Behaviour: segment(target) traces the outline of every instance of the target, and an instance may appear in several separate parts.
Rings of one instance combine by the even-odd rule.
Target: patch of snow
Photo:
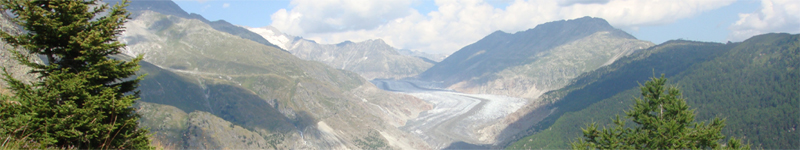
[[[267,26],[267,27],[256,28],[248,27],[244,27],[247,29],[261,36],[269,42],[285,50],[288,50],[287,46],[291,41],[290,37],[287,35],[282,33],[271,27]]]

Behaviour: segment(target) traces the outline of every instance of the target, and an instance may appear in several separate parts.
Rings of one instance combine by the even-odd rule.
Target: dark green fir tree
[[[725,146],[717,143],[726,137],[720,133],[725,124],[725,120],[714,118],[710,123],[700,122],[701,123],[694,122],[694,110],[690,110],[686,102],[681,96],[681,92],[675,87],[665,87],[666,80],[663,76],[659,78],[653,78],[645,83],[641,88],[641,98],[635,98],[635,104],[631,110],[625,111],[627,118],[631,118],[636,125],[630,126],[626,126],[624,121],[618,116],[613,120],[615,127],[610,129],[605,129],[598,130],[598,126],[593,123],[583,130],[584,138],[578,140],[572,143],[573,149],[749,149],[750,145],[743,145],[737,140],[732,138]]]
[[[0,37],[12,46],[21,50],[11,50],[16,60],[32,69],[31,73],[39,75],[37,81],[27,83],[14,78],[5,70],[2,75],[12,91],[13,96],[6,95],[0,96],[0,135],[27,140],[50,147],[56,147],[88,149],[150,149],[148,131],[137,126],[139,117],[132,106],[139,97],[139,93],[136,89],[143,76],[135,76],[142,56],[126,61],[111,58],[108,56],[118,54],[125,45],[117,40],[117,36],[124,30],[123,25],[130,16],[124,7],[128,1],[110,7],[97,0],[0,0],[3,11],[11,13],[12,21],[26,31],[22,34],[16,35],[0,31]],[[45,62],[35,62],[31,57],[42,57]]]

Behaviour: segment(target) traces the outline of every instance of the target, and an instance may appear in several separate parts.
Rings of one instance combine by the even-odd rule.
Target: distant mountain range
[[[637,50],[647,48],[655,44],[639,40],[621,30],[613,28],[605,20],[598,18],[584,17],[579,19],[557,21],[541,24],[532,29],[511,34],[500,31],[495,32],[474,43],[462,48],[418,76],[422,80],[441,82],[448,87],[461,92],[472,93],[499,94],[532,99],[548,91],[558,89],[566,85],[572,78],[610,63]]]
[[[360,42],[355,42],[347,41],[336,44],[320,44],[310,40],[304,39],[286,34],[270,26],[259,28],[248,28],[249,30],[259,34],[265,39],[290,52],[294,55],[302,59],[322,62],[332,67],[340,69],[353,71],[368,79],[383,78],[402,78],[414,76],[420,73],[433,65],[434,61],[410,55],[403,55],[398,53],[397,49],[390,46],[380,39],[368,40]]]

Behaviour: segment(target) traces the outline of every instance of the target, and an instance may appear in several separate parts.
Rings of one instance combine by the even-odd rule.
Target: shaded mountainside
[[[164,145],[171,145],[177,148],[207,148],[211,149],[236,148],[285,149],[289,148],[312,149],[348,149],[404,148],[423,149],[428,147],[424,142],[396,128],[403,125],[408,118],[412,118],[422,111],[430,109],[431,105],[411,96],[381,91],[355,73],[329,67],[323,64],[299,59],[280,49],[221,31],[201,20],[161,14],[156,11],[140,10],[131,12],[136,16],[125,25],[126,31],[120,39],[129,45],[124,53],[128,55],[144,55],[142,73],[149,74],[141,84],[142,96],[140,110],[143,114],[143,124],[159,133],[155,137]]]
[[[142,126],[149,127],[157,141],[168,148],[180,149],[249,148],[286,148],[293,143],[284,143],[285,139],[297,139],[299,135],[293,134],[296,125],[303,125],[284,116],[268,103],[250,92],[242,88],[221,83],[202,82],[205,78],[197,78],[197,82],[190,77],[186,77],[157,67],[146,62],[142,62],[142,72],[149,75],[140,83],[141,99],[137,106],[137,112],[143,117],[140,121]],[[228,132],[236,136],[219,136],[211,133],[235,129],[234,126],[247,129],[240,129],[236,132]],[[212,125],[226,125],[226,128],[197,128],[197,121],[189,122],[189,120],[199,120],[207,126]],[[205,114],[203,118],[189,117],[187,113],[193,114]],[[257,137],[248,137],[254,133],[258,133]],[[212,141],[225,141],[229,142],[209,142]],[[212,115],[214,120],[208,120]],[[222,116],[224,120],[215,116]],[[239,136],[248,136],[243,139]],[[248,143],[256,143],[254,146]],[[205,141],[196,140],[201,139]]]
[[[141,126],[149,127],[159,145],[172,149],[289,149],[293,148],[312,149],[369,148],[364,146],[363,139],[372,139],[371,143],[385,143],[379,147],[399,147],[410,140],[396,137],[404,135],[383,124],[400,125],[406,120],[397,117],[379,116],[380,106],[389,111],[414,105],[413,101],[392,103],[401,106],[387,105],[386,101],[376,100],[381,95],[386,94],[400,98],[389,98],[389,100],[404,101],[414,97],[368,90],[372,88],[360,88],[365,90],[355,90],[351,93],[373,101],[365,104],[362,100],[341,100],[342,102],[310,99],[310,103],[296,102],[290,104],[314,105],[313,103],[327,103],[337,105],[355,105],[348,108],[341,108],[332,114],[307,110],[295,111],[291,117],[278,109],[294,109],[283,105],[288,105],[275,100],[265,100],[244,87],[233,85],[228,81],[215,78],[168,71],[143,61],[141,72],[149,74],[141,84],[142,99],[137,106],[137,112],[142,115]],[[386,133],[386,137],[406,140],[392,146],[383,135],[376,136],[372,133]],[[304,94],[296,94],[295,98],[309,96]],[[357,129],[342,127],[342,125],[357,127]],[[323,106],[317,109],[331,109],[331,108]],[[425,148],[419,147],[407,146],[413,148]],[[407,109],[403,111],[416,111]],[[383,121],[391,123],[379,123]]]
[[[336,44],[320,44],[313,41],[291,36],[283,33],[270,26],[261,28],[247,28],[259,34],[266,39],[287,50],[294,55],[302,59],[322,62],[332,67],[355,72],[368,79],[383,78],[402,78],[414,76],[433,66],[433,63],[414,56],[402,55],[394,48],[390,46],[380,39],[368,40],[360,42],[355,42],[347,41]]]
[[[583,17],[578,19],[557,21],[538,25],[532,29],[511,34],[500,31],[495,32],[474,43],[463,48],[419,75],[418,77],[423,80],[442,82],[444,85],[461,92],[471,93],[498,94],[514,96],[532,99],[547,91],[560,88],[567,84],[569,80],[581,74],[611,63],[621,57],[629,54],[636,50],[646,48],[654,45],[649,42],[638,40],[628,34],[609,25],[605,20],[598,18]]]
[[[708,120],[714,117],[727,118],[727,125],[723,130],[723,134],[729,137],[741,138],[757,147],[771,149],[797,149],[800,144],[796,139],[800,138],[800,134],[796,130],[800,116],[800,94],[800,73],[797,69],[800,65],[800,35],[780,34],[766,34],[753,37],[743,42],[726,44],[685,41],[670,41],[646,50],[637,52],[610,65],[576,78],[573,83],[562,89],[550,92],[542,96],[542,100],[553,104],[538,109],[555,111],[540,122],[516,137],[521,140],[510,140],[508,149],[519,149],[542,148],[548,149],[569,148],[569,142],[582,136],[580,129],[589,123],[596,122],[601,125],[611,125],[610,119],[616,114],[621,114],[633,104],[633,96],[638,95],[638,83],[644,83],[648,78],[664,73],[669,80],[670,84],[679,88],[687,102],[697,115],[696,120]],[[533,112],[525,116],[535,116]]]

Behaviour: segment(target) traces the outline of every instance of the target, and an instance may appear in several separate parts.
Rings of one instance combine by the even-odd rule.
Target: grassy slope
[[[265,101],[246,89],[228,84],[222,83],[210,83],[208,78],[180,75],[159,68],[146,62],[142,62],[142,72],[147,74],[140,87],[142,99],[138,106],[138,112],[143,116],[141,122],[143,126],[151,128],[155,138],[166,147],[179,148],[197,148],[210,141],[224,141],[231,137],[215,136],[206,136],[205,132],[214,132],[221,128],[212,128],[204,130],[192,130],[193,124],[187,120],[191,118],[186,114],[205,112],[220,119],[201,118],[203,125],[207,126],[232,125],[242,128],[230,134],[243,136],[257,133],[265,136],[260,136],[258,141],[279,141],[283,139],[274,137],[291,131],[294,127],[290,120],[282,115]],[[271,148],[282,146],[280,142],[271,142],[267,144],[255,145],[239,144],[245,146],[240,148]],[[221,148],[226,145],[215,144],[217,145],[207,145],[207,148]],[[197,136],[205,136],[204,141],[193,140]],[[198,81],[207,81],[199,84]]]
[[[797,124],[798,111],[796,107],[798,99],[798,71],[793,69],[798,64],[797,55],[797,43],[798,35],[772,34],[754,37],[742,43],[725,45],[708,43],[680,42],[669,42],[636,54],[610,66],[585,75],[567,88],[547,94],[554,100],[559,100],[555,105],[560,111],[533,128],[539,132],[522,139],[509,146],[510,149],[549,148],[567,148],[570,141],[581,136],[580,128],[591,122],[602,124],[610,124],[610,118],[631,106],[633,97],[638,95],[637,82],[641,83],[654,73],[663,73],[682,90],[690,106],[697,109],[697,120],[707,120],[712,117],[717,116],[728,119],[728,126],[722,133],[733,136],[742,137],[756,145],[765,148],[796,148],[797,142],[798,134],[793,131]],[[645,53],[654,53],[648,56]]]

